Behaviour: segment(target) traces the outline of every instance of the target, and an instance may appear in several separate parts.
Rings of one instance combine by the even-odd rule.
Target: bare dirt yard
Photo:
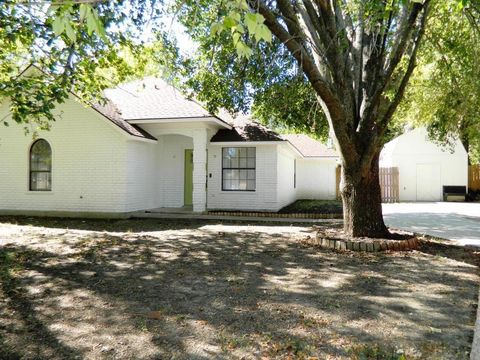
[[[151,220],[108,221],[20,218],[0,218],[0,359],[367,359],[468,359],[473,333],[479,281],[478,256],[473,250],[436,243],[426,244],[418,251],[369,254],[330,251],[304,245],[305,238],[313,236],[314,228],[307,226],[226,224]]]

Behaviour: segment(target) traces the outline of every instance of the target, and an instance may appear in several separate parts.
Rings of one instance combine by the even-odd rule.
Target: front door
[[[193,149],[185,149],[184,164],[184,206],[192,206],[193,190]]]

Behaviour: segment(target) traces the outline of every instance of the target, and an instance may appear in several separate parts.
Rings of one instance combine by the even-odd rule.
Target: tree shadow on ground
[[[9,244],[0,249],[0,253],[16,253],[23,267],[14,272],[14,291],[3,291],[8,304],[1,307],[21,306],[12,322],[24,322],[32,316],[35,320],[33,339],[43,339],[40,335],[46,332],[45,345],[59,351],[49,358],[66,358],[80,354],[94,358],[181,358],[190,359],[306,356],[350,358],[349,349],[357,343],[379,344],[386,347],[392,343],[424,358],[467,358],[472,334],[478,282],[477,267],[451,260],[459,257],[450,252],[450,259],[424,253],[356,254],[332,252],[304,246],[287,234],[268,234],[244,230],[220,231],[199,225],[181,226],[175,233],[170,229],[155,236],[133,233],[118,235],[103,233],[88,233],[80,238],[69,233],[47,236],[30,245]],[[11,335],[12,328],[1,330],[5,342],[17,343],[18,350],[28,339]],[[65,350],[60,344],[69,344]]]
[[[79,356],[80,352],[62,343],[37,316],[34,306],[30,299],[28,294],[24,287],[20,284],[20,279],[11,274],[17,270],[19,264],[23,262],[25,257],[36,257],[43,258],[49,255],[42,252],[32,251],[24,248],[20,249],[5,248],[0,248],[0,297],[5,305],[0,307],[2,316],[0,336],[0,359],[20,359],[25,357],[36,358],[75,358]],[[19,348],[14,343],[10,345],[3,335],[5,333],[9,333],[28,341],[29,345],[27,354],[24,347]]]
[[[440,256],[448,258],[457,261],[465,263],[478,267],[480,267],[480,248],[477,247],[461,246],[450,244],[443,243],[436,241],[431,241],[427,240],[421,243],[419,250],[424,253],[434,256]]]
[[[199,228],[206,225],[222,224],[247,226],[252,225],[258,226],[281,227],[290,226],[288,222],[247,221],[239,219],[238,221],[228,220],[180,219],[150,219],[146,218],[126,219],[78,219],[74,218],[40,217],[8,216],[0,216],[0,224],[24,225],[36,227],[42,227],[54,229],[60,229],[81,230],[103,232],[148,232],[170,230],[180,230],[190,228]],[[338,220],[332,219],[330,223],[328,219],[326,223],[331,226],[338,226]],[[295,226],[312,226],[312,223],[303,223],[299,222],[292,225]]]

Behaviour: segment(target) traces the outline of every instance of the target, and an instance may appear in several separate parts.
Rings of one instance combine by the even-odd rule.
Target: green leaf
[[[222,23],[215,22],[211,27],[211,31],[212,35],[217,35],[221,33],[224,29]]]
[[[87,25],[87,29],[88,35],[92,35],[92,33],[96,31],[96,24],[95,17],[93,12],[88,13],[86,19]]]
[[[105,29],[103,24],[99,18],[98,19],[98,15],[96,18],[95,16],[96,27],[96,31],[97,33],[103,41],[107,40]]]
[[[236,22],[240,22],[241,20],[241,15],[237,12],[232,12],[228,15]]]
[[[257,24],[256,17],[254,13],[247,13],[245,17],[245,23],[247,26],[249,33],[254,34]]]
[[[271,32],[267,27],[266,25],[261,24],[258,28],[256,34],[257,39],[260,40],[262,39],[267,42],[271,42],[272,40],[272,36]]]
[[[237,32],[232,35],[232,36],[234,44],[235,44],[239,41],[240,37],[240,34]]]
[[[235,45],[238,56],[242,58],[248,58],[253,54],[253,50],[247,45],[242,41],[240,40]]]
[[[224,18],[223,24],[225,28],[231,28],[237,24],[237,23],[232,17],[228,16]]]
[[[88,15],[91,11],[91,5],[83,3],[81,4],[80,5],[79,11],[80,17],[80,21],[83,21]]]
[[[70,22],[66,22],[65,24],[65,28],[67,36],[72,42],[75,42],[76,40],[76,33],[72,26]]]
[[[62,34],[65,30],[65,18],[63,17],[57,16],[52,23],[52,29],[54,32],[56,36],[58,36]]]
[[[242,24],[240,23],[237,24],[237,25],[232,28],[233,33],[234,32],[237,32],[242,34],[245,33],[245,30]]]

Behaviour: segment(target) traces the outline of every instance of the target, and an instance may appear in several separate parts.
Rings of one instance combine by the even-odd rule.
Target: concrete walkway
[[[407,203],[383,204],[383,210],[385,222],[388,226],[396,228],[448,239],[459,245],[471,245],[480,246],[480,203],[467,203],[438,202],[434,203]]]

